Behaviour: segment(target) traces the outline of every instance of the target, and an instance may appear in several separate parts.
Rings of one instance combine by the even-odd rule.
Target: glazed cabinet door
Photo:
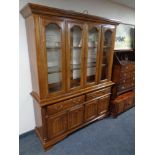
[[[71,129],[80,125],[83,123],[84,115],[84,107],[85,106],[81,105],[80,106],[72,108],[71,110],[70,108],[69,115],[69,128]]]
[[[47,128],[48,138],[50,139],[54,137],[58,136],[66,132],[68,127],[66,126],[68,126],[67,122],[68,122],[67,118],[68,118],[67,112],[63,112],[56,115],[56,116],[48,118],[47,121]]]
[[[115,32],[115,26],[111,25],[104,25],[102,26],[102,30],[101,47],[100,58],[99,75],[99,82],[103,82],[109,80],[107,81],[111,80],[112,65],[113,61],[113,52],[114,48]]]
[[[98,100],[92,100],[94,101],[90,101],[85,104],[85,121],[87,121],[91,120],[97,116],[97,106]]]
[[[83,61],[84,55],[83,57],[84,51],[84,27],[85,29],[84,23],[83,23],[76,21],[67,21],[67,37],[66,42],[67,66],[67,71],[68,89],[69,91],[74,90],[76,90],[82,87],[83,87],[83,76],[82,78],[83,72]]]
[[[44,50],[46,62],[47,74],[47,78],[46,76],[47,81],[46,83],[48,86],[48,94],[53,95],[57,93],[59,94],[60,93],[64,92],[65,88],[65,64],[65,43],[64,45],[65,37],[65,22],[61,19],[55,19],[47,18],[43,18],[42,31],[42,36],[44,44]]]
[[[101,28],[101,26],[99,25],[95,25],[90,23],[88,24],[87,25],[87,33],[86,42],[85,59],[85,85],[87,86],[96,84],[98,75],[99,58],[100,44]]]

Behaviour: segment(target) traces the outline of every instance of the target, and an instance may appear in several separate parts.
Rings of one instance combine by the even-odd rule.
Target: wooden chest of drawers
[[[135,95],[134,91],[135,85],[135,70],[134,55],[134,51],[116,51],[114,55],[114,61],[113,66],[112,81],[116,83],[115,84],[112,88],[112,92],[110,104],[110,110],[112,115],[115,116],[116,116],[121,113],[134,106],[134,101]]]
[[[119,114],[129,109],[134,106],[135,102],[135,93],[133,91],[129,91],[131,92],[128,92],[118,96],[118,97],[113,100],[111,100],[110,108],[111,112],[111,114],[115,117]]]
[[[134,58],[134,53],[132,52],[129,53],[130,58],[128,61],[121,60],[123,56],[122,55],[128,54],[128,52],[123,52],[121,53],[117,52],[116,54],[115,52],[114,59],[113,70],[112,77],[112,81],[116,83],[115,84],[112,88],[112,97],[110,98],[114,99],[121,94],[129,91],[133,90],[135,86],[135,67]]]

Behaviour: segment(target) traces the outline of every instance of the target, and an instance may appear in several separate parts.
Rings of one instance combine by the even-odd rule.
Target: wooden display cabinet
[[[33,89],[31,93],[34,101],[34,107],[36,123],[36,127],[35,130],[42,143],[44,149],[47,149],[57,142],[61,140],[70,133],[96,120],[107,116],[109,112],[109,100],[113,83],[111,80],[111,75],[113,59],[113,54],[116,26],[118,23],[114,21],[95,16],[79,13],[72,11],[67,11],[29,3],[21,10],[21,14],[25,17],[27,34],[32,84]]]

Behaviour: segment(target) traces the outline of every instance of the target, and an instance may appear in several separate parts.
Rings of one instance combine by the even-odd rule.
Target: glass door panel
[[[47,58],[48,74],[48,90],[50,93],[53,92],[62,90],[62,68],[61,59],[62,55],[61,44],[61,28],[56,24],[49,24],[45,27],[46,43]]]
[[[88,46],[87,61],[87,83],[90,83],[95,82],[96,73],[97,59],[97,54],[99,39],[99,33],[96,27],[95,27],[91,29],[90,29],[88,33]]]
[[[101,73],[100,80],[104,80],[108,78],[108,74],[109,62],[110,55],[112,44],[112,31],[108,29],[108,31],[107,29],[104,33],[104,37],[103,37],[104,39],[102,49],[103,47],[102,51],[101,62]]]
[[[80,86],[81,80],[81,69],[82,65],[81,67],[82,61],[82,33],[83,35],[81,27],[77,26],[73,26],[70,31],[70,86],[71,88],[75,87]]]

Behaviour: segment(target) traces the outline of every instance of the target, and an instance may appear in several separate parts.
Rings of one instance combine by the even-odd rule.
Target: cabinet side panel
[[[38,103],[34,100],[33,101],[34,108],[35,118],[36,128],[38,129],[41,136],[43,136],[43,135],[42,124],[43,126],[42,119],[41,108]]]
[[[37,93],[39,96],[39,90],[38,79],[38,75],[37,60],[36,49],[35,36],[35,32],[34,21],[33,16],[28,16],[30,17],[26,18],[26,25],[27,39],[28,45],[29,57],[30,65],[31,75],[32,85],[33,91]]]

